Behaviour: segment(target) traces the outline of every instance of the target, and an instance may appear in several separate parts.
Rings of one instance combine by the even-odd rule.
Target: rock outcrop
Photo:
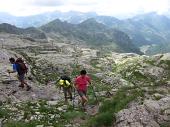
[[[166,123],[168,125],[170,122],[170,116],[169,112],[170,104],[170,97],[165,97],[167,98],[162,98],[161,100],[157,101],[150,100],[146,100],[143,105],[139,105],[125,109],[122,110],[116,114],[116,127],[160,127],[160,125],[162,125]]]

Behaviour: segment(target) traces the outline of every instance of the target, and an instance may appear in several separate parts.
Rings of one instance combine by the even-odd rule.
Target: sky
[[[170,12],[170,0],[0,0],[0,12],[6,12],[13,15],[18,16],[23,16],[34,15],[46,12],[56,11],[56,10],[64,12],[70,11],[91,12],[95,12],[100,15],[117,16],[125,16],[139,14],[151,12],[156,12],[159,14]]]

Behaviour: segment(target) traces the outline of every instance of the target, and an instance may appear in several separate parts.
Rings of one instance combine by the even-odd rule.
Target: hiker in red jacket
[[[89,76],[86,75],[87,71],[86,73],[86,70],[81,70],[80,75],[81,76],[76,77],[75,82],[75,86],[77,90],[79,95],[80,95],[81,99],[81,102],[84,109],[85,110],[86,103],[88,102],[87,94],[87,90],[88,84],[91,84],[91,80]]]

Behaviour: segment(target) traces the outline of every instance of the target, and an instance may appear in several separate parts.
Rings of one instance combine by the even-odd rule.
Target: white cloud
[[[29,5],[36,6],[45,6],[43,7],[52,6],[57,6],[65,4],[66,3],[62,0],[29,0],[28,2],[28,0],[25,2]]]
[[[86,5],[84,6],[89,5],[93,5],[97,4],[105,0],[88,0],[90,1],[84,0],[67,0],[68,2],[67,1],[68,4],[81,5]],[[99,2],[99,1],[100,1],[100,2]]]
[[[111,15],[113,16],[118,15],[125,15],[134,14],[142,12],[148,12],[155,11],[161,14],[162,13],[167,12],[170,8],[170,0],[87,0],[39,0],[0,0],[0,12],[7,12],[16,15],[31,15],[49,11],[59,10],[62,11],[68,11],[72,10],[76,11],[87,12],[94,11],[100,14]]]

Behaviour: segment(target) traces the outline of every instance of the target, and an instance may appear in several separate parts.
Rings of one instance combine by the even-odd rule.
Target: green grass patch
[[[145,63],[155,66],[155,62],[157,61],[149,60],[149,59],[143,62],[145,62]]]
[[[100,62],[96,59],[92,59],[90,62],[91,65],[95,68],[99,69],[101,68],[97,66],[99,63]]]
[[[155,100],[159,100],[163,97],[160,96],[154,96]]]
[[[73,70],[71,76],[72,74],[72,78],[74,78],[79,75],[81,70],[81,66],[76,64],[74,64],[70,66],[74,69]]]
[[[161,127],[169,127],[170,123],[170,122],[166,122],[168,123],[164,123],[159,126]]]
[[[26,123],[22,121],[7,121],[9,122],[5,124],[4,127],[35,127],[35,126],[40,124],[41,126],[41,124],[35,121],[31,121],[28,123]]]
[[[81,117],[85,117],[87,115],[85,113],[77,111],[67,111],[69,112],[65,112],[63,115],[63,118],[66,120],[70,120],[68,121],[75,119],[73,118]]]
[[[144,95],[143,91],[140,89],[139,88],[133,89],[130,88],[131,89],[127,90],[128,88],[123,88],[119,90],[116,94],[111,100],[107,100],[103,102],[102,106],[99,109],[99,114],[94,117],[94,118],[89,121],[90,126],[96,127],[101,126],[108,126],[112,125],[115,119],[115,113],[116,113],[122,109],[127,108],[125,107],[129,104],[128,103],[134,100],[138,97],[140,96],[143,97]]]
[[[166,69],[170,70],[170,60],[161,60],[159,64],[160,67],[163,63],[164,64],[167,65]]]
[[[97,127],[106,126],[110,126],[115,119],[113,114],[111,113],[113,112],[108,111],[106,112],[101,113],[96,117],[91,119],[89,123],[89,126]]]
[[[136,78],[137,79],[145,79],[143,80],[147,79],[147,76],[144,75],[137,71],[136,70],[133,74]]]
[[[8,118],[6,117],[10,116],[10,110],[7,109],[3,107],[0,107],[0,118]]]

